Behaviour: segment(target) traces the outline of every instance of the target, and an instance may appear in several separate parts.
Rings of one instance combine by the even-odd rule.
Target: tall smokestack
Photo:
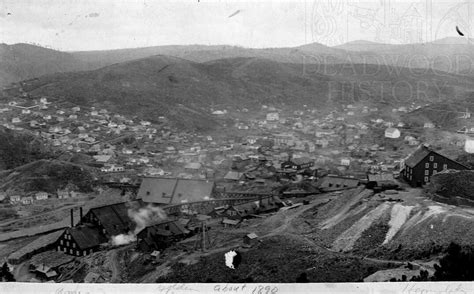
[[[70,209],[70,213],[71,227],[75,226],[74,225],[74,222],[73,209]]]

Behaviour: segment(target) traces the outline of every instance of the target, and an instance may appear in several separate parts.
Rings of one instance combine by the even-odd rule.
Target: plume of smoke
[[[136,234],[144,228],[149,225],[155,222],[161,221],[166,219],[167,217],[166,213],[160,208],[150,204],[145,207],[139,208],[138,210],[130,209],[128,210],[128,214],[131,219],[136,223],[136,227],[133,234]]]
[[[113,245],[123,245],[128,244],[132,242],[136,241],[136,235],[132,232],[127,233],[129,234],[123,234],[117,235],[112,237],[111,241]]]
[[[124,245],[133,242],[137,240],[136,234],[149,225],[155,222],[167,219],[166,213],[160,208],[150,204],[145,207],[139,208],[132,208],[128,209],[128,215],[136,224],[135,229],[127,234],[122,234],[111,237],[111,243],[114,245]]]

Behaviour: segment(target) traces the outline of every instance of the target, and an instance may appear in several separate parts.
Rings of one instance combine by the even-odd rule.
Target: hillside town
[[[211,114],[234,120],[231,134],[220,132],[197,134],[179,130],[163,116],[152,122],[113,113],[105,108],[87,108],[56,103],[54,98],[30,96],[20,90],[19,97],[10,97],[2,103],[2,124],[5,129],[31,134],[63,156],[82,154],[80,164],[91,168],[94,172],[94,192],[86,192],[69,182],[55,191],[8,189],[1,192],[2,206],[26,215],[15,220],[1,221],[5,226],[0,237],[6,242],[41,234],[39,238],[19,250],[10,252],[3,257],[14,267],[37,257],[42,261],[30,262],[31,281],[54,281],[58,282],[97,279],[107,280],[103,273],[82,275],[77,273],[87,256],[123,246],[160,261],[162,253],[184,242],[193,243],[194,250],[203,251],[212,247],[205,237],[207,230],[248,230],[242,246],[255,246],[259,236],[248,227],[249,220],[261,220],[284,211],[296,210],[311,203],[319,203],[321,198],[331,201],[345,193],[364,187],[386,201],[403,201],[401,195],[419,195],[430,182],[432,176],[472,168],[443,154],[439,142],[426,143],[437,129],[433,123],[427,122],[421,126],[411,125],[403,120],[404,114],[419,110],[421,105],[413,105],[392,110],[391,119],[380,114],[379,108],[348,104],[324,114],[314,109],[286,110],[264,105],[255,113],[248,110],[233,114],[225,110],[210,109]],[[39,207],[46,215],[60,211],[69,221],[55,221],[53,217],[37,218]],[[467,148],[468,140],[464,145],[451,141],[445,143],[448,148]],[[107,195],[114,195],[102,204],[90,204]],[[458,204],[471,205],[472,201],[460,197]],[[44,229],[28,233],[39,225]],[[12,229],[22,223],[23,229]],[[438,197],[438,201],[453,203]],[[35,220],[34,224],[23,219]]]
[[[145,284],[156,293],[198,292],[197,288],[212,285],[214,292],[279,293],[291,283],[322,286],[338,293],[341,282],[361,294],[375,282],[399,282],[381,285],[386,292],[395,293],[388,284],[410,292],[471,293],[474,276],[474,106],[474,46],[468,36],[469,3],[396,3],[390,0],[371,3],[279,2],[248,3],[240,1],[195,3],[135,1],[84,3],[27,3],[23,0],[9,2],[1,12],[0,26],[6,28],[0,36],[0,292],[9,293],[15,286],[48,292],[29,283],[42,283],[57,294],[95,293],[104,289],[87,290],[96,283],[113,283],[147,293],[135,284]],[[441,286],[438,282],[457,282]]]

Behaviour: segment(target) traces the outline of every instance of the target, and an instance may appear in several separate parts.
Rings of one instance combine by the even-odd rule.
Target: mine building
[[[101,243],[107,243],[108,239],[100,232],[98,228],[86,225],[78,225],[78,226],[66,229],[57,242],[57,251],[60,251],[70,255],[81,256],[85,256],[99,250]]]
[[[130,204],[123,202],[92,208],[83,216],[81,206],[80,211],[80,221],[74,226],[73,212],[71,209],[71,227],[66,229],[56,242],[56,249],[67,254],[77,256],[84,256],[99,250],[102,244],[107,243],[111,237],[121,234],[126,234],[135,229],[136,224],[128,215],[128,210],[132,204],[141,205],[137,202]]]
[[[126,234],[134,229],[136,225],[134,221],[128,216],[128,211],[129,207],[127,207],[126,203],[122,202],[123,203],[118,203],[99,207],[91,208],[81,219],[81,224],[89,224],[94,226],[98,228],[101,232],[103,234],[107,236],[113,236],[121,234]]]
[[[179,221],[173,220],[165,220],[150,225],[146,227],[137,233],[137,245],[140,250],[145,251],[161,250],[167,247],[174,242],[181,240],[188,236],[191,232],[185,228]]]
[[[451,159],[432,150],[429,146],[422,144],[411,154],[405,159],[401,165],[401,174],[407,183],[414,187],[420,187],[428,183],[429,183],[431,176],[441,171],[449,169],[458,170],[469,170],[468,167]]]

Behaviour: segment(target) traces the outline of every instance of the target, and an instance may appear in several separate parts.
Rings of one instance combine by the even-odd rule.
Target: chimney
[[[83,215],[83,209],[84,208],[80,207],[80,221],[82,221]]]
[[[75,226],[74,225],[74,222],[73,209],[70,209],[70,213],[71,227]]]

